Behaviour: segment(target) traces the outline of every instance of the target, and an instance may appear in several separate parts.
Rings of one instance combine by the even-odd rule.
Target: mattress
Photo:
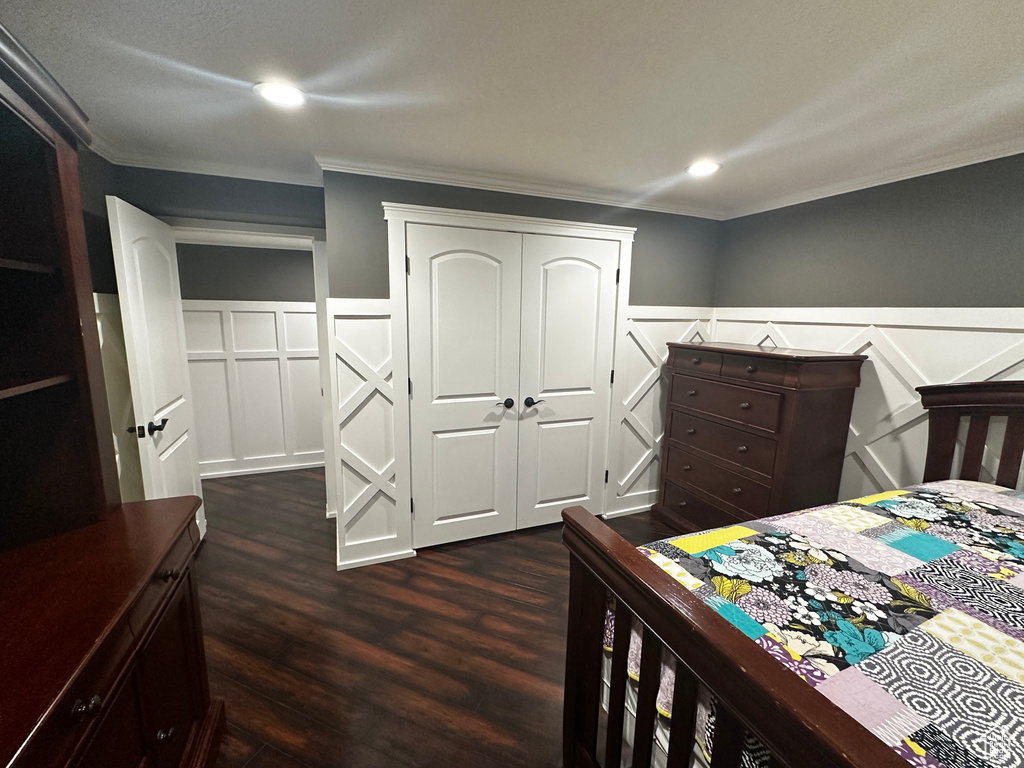
[[[1024,768],[1024,494],[978,482],[943,481],[646,544],[638,549],[794,674],[823,694],[914,766],[957,768],[961,766]],[[671,715],[673,661],[665,660],[659,694],[655,757],[663,761]],[[714,700],[706,694],[699,710],[697,758],[709,758],[714,722]],[[765,750],[749,738],[743,765],[763,765]],[[631,642],[630,678],[637,679],[640,636]]]

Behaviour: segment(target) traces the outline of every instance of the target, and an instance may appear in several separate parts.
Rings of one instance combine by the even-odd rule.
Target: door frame
[[[394,381],[399,382],[409,379],[408,318],[408,301],[406,275],[406,225],[421,224],[506,231],[519,233],[579,237],[617,241],[620,247],[619,283],[616,298],[613,350],[614,358],[619,327],[626,321],[630,283],[632,245],[636,228],[562,220],[442,208],[390,202],[381,202],[387,224],[392,344],[394,359]],[[408,501],[403,496],[398,500],[407,508],[398,510],[403,526],[407,525],[410,539],[412,534],[411,441],[410,405],[407,397],[396,397],[394,402],[395,452],[404,454],[398,463],[399,471],[405,470],[405,478],[396,478],[410,491]],[[613,429],[610,417],[611,405],[610,401],[606,442]],[[607,492],[602,497],[602,510],[590,510],[596,514],[603,514]]]

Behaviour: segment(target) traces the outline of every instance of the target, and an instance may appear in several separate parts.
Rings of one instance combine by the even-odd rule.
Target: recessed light
[[[687,167],[686,171],[689,175],[700,178],[710,176],[720,169],[720,164],[710,160],[700,160]]]
[[[253,90],[269,102],[277,106],[288,108],[295,108],[303,105],[306,101],[306,94],[290,84],[279,82],[263,82],[255,85]]]

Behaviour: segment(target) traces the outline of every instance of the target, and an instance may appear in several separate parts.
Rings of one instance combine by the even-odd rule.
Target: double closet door
[[[406,225],[409,356],[411,389],[410,410],[414,547],[419,547],[559,521],[562,508],[579,503],[598,513],[602,507],[605,477],[619,241],[417,224]]]

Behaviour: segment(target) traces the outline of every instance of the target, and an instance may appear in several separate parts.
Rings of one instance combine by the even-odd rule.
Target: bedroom
[[[777,345],[867,352],[873,363],[858,396],[842,497],[852,497],[916,480],[923,462],[924,427],[913,386],[946,381],[1021,377],[1019,288],[1021,172],[1019,129],[1020,86],[1014,76],[990,72],[984,62],[990,57],[1014,71],[1017,53],[1001,44],[1018,21],[1015,8],[993,3],[990,23],[1005,34],[989,31],[976,13],[962,35],[965,81],[976,75],[982,82],[949,98],[957,109],[905,121],[904,132],[879,138],[869,130],[873,122],[885,122],[865,104],[888,92],[881,85],[907,60],[915,73],[929,69],[928,46],[916,59],[908,53],[909,41],[929,32],[935,46],[950,44],[948,29],[962,26],[963,7],[949,6],[948,15],[915,24],[912,13],[868,26],[880,36],[869,45],[877,69],[843,82],[854,91],[825,94],[830,98],[801,114],[798,100],[778,98],[773,113],[778,120],[793,112],[800,123],[781,122],[779,130],[810,148],[808,132],[850,99],[860,97],[861,112],[849,129],[896,148],[954,133],[947,172],[921,175],[944,166],[931,155],[913,170],[889,172],[873,165],[874,180],[912,179],[838,195],[863,184],[842,182],[873,175],[848,168],[834,189],[818,183],[801,204],[776,208],[778,199],[801,192],[799,186],[783,187],[787,158],[803,173],[816,170],[819,155],[779,158],[756,171],[762,201],[776,201],[771,210],[746,216],[727,214],[756,204],[723,205],[712,218],[633,209],[610,209],[597,202],[573,202],[552,191],[537,195],[459,185],[456,175],[407,174],[418,181],[326,170],[322,189],[249,179],[241,169],[215,176],[151,170],[86,156],[81,160],[87,212],[104,215],[101,193],[113,192],[152,214],[327,230],[331,298],[382,298],[387,287],[387,247],[380,203],[391,201],[637,227],[630,302],[648,312],[633,319],[638,328],[684,331],[692,325],[717,328],[716,339],[759,342],[768,336]],[[73,67],[58,64],[58,44],[40,31],[52,23],[45,8],[10,8],[2,18],[78,100]],[[203,73],[183,72],[164,60],[144,61],[134,52],[119,60],[121,68],[140,68],[147,78],[170,70],[165,89],[151,89],[162,99],[179,89],[209,93]],[[615,16],[590,19],[585,31],[612,48],[625,22]],[[75,27],[100,61],[111,55],[83,32],[115,23],[112,11]],[[741,43],[756,39],[761,16],[752,12],[746,21],[730,17]],[[536,163],[576,142],[576,129],[564,131],[563,144],[537,144]],[[581,54],[581,65],[609,80],[608,66]],[[253,105],[252,111],[289,129],[301,118],[272,116]],[[651,161],[643,180],[660,179],[668,161]],[[592,175],[576,199],[600,201]],[[52,24],[55,37],[74,51],[73,35]],[[638,25],[645,36],[656,34],[657,14]],[[357,122],[366,118],[366,105],[354,105],[346,115]],[[480,169],[515,178],[513,171],[485,163]],[[99,108],[82,100],[100,134]],[[628,167],[605,171],[613,180],[630,178]],[[622,510],[653,500],[647,497],[622,501]],[[734,71],[735,103],[746,93]],[[686,182],[687,195],[706,195],[696,183]],[[407,33],[415,22],[386,19]],[[962,136],[993,129],[975,144]],[[635,134],[619,140],[643,146],[645,137]],[[826,41],[829,23],[812,28]],[[153,48],[167,58],[174,50],[168,45]],[[367,235],[357,228],[366,220],[375,223]],[[727,161],[713,185],[734,167]],[[666,338],[649,338],[651,347],[662,347]],[[649,73],[652,90],[665,82]],[[531,26],[535,39],[551,41]],[[635,194],[643,185],[623,183]],[[353,51],[369,47],[349,40]],[[679,167],[695,158],[676,158]]]

